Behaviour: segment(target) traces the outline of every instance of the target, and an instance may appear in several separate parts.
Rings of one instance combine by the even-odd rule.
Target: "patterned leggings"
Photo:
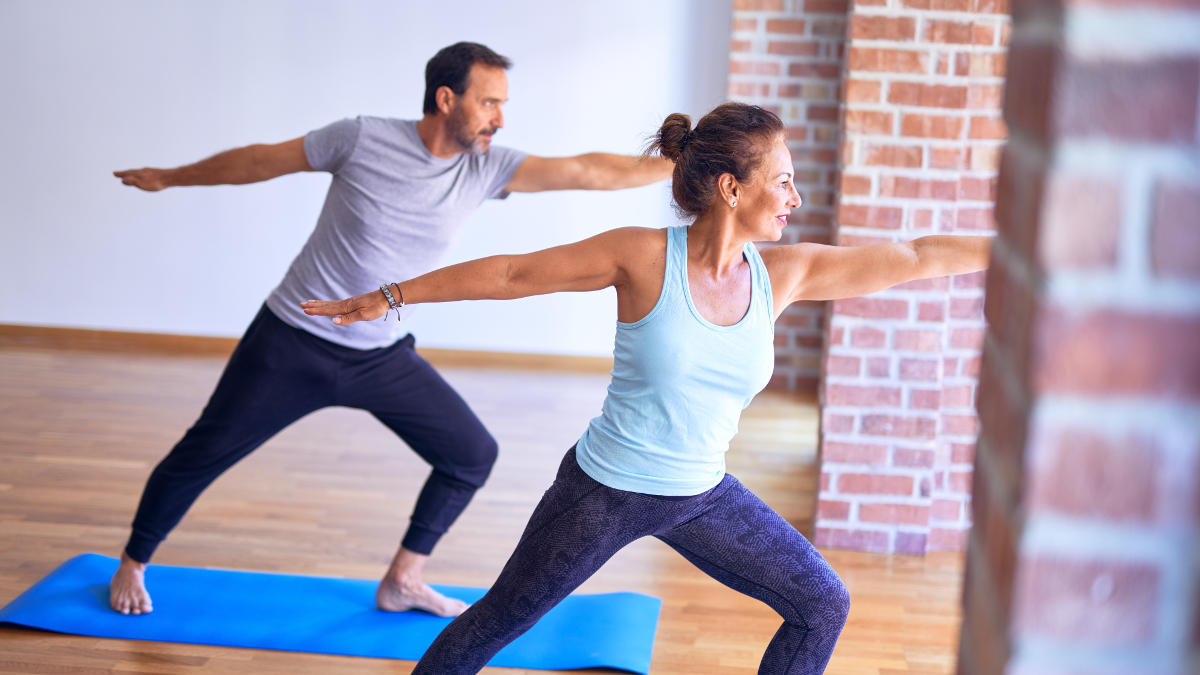
[[[708,492],[688,498],[665,498],[608,488],[594,480],[579,468],[573,447],[562,461],[556,479],[535,510],[515,550],[491,590],[452,623],[437,638],[413,671],[413,675],[477,673],[498,651],[529,629],[547,612],[592,575],[617,551],[639,538],[652,534],[669,545],[693,564],[723,584],[766,603],[785,619],[767,648],[758,672],[762,674],[817,675],[824,671],[849,610],[849,594],[840,579],[814,547],[790,525],[730,475]]]

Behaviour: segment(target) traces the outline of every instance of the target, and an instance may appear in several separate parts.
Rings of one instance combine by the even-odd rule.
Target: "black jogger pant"
[[[411,334],[389,347],[363,351],[338,345],[283,323],[264,305],[235,349],[216,388],[197,422],[152,472],[141,499],[126,551],[135,561],[146,562],[204,489],[218,476],[292,422],[322,407],[342,406],[366,410],[390,428],[434,468],[420,494],[402,544],[408,550],[427,555],[485,481],[497,456],[497,444],[465,402],[415,350]]]
[[[546,613],[592,575],[617,551],[640,537],[656,536],[717,581],[770,605],[784,619],[760,662],[759,675],[818,675],[824,671],[848,615],[850,596],[841,580],[816,549],[788,523],[729,474],[713,489],[690,498],[665,498],[614,489],[595,481],[578,466],[573,447],[562,461],[556,479],[537,506],[512,556],[487,594],[442,630],[413,671],[413,675],[466,675],[477,673],[498,651],[529,629]]]

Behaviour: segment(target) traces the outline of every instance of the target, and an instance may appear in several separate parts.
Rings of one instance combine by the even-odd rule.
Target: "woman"
[[[678,212],[694,219],[690,226],[660,230],[623,227],[577,243],[524,255],[491,257],[445,268],[347,301],[303,303],[309,315],[333,315],[338,326],[385,316],[391,305],[476,299],[507,299],[563,291],[618,290],[618,316],[613,377],[603,409],[564,458],[555,481],[539,503],[517,547],[489,593],[444,629],[413,673],[477,673],[497,651],[524,632],[624,546],[645,535],[655,535],[712,577],[771,606],[785,619],[764,655],[759,673],[822,673],[848,614],[848,594],[840,579],[807,540],[724,470],[724,456],[742,410],[768,382],[774,365],[773,320],[793,301],[850,298],[916,279],[979,271],[988,265],[988,238],[931,236],[910,242],[849,248],[802,244],[768,248],[760,254],[751,242],[779,240],[791,209],[800,206],[780,119],[760,107],[726,102],[701,119],[693,131],[687,116],[674,113],[664,122],[649,150],[674,161],[673,194]]]

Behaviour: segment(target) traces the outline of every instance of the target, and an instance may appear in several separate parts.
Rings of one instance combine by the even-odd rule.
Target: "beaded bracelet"
[[[397,287],[397,291],[400,295],[400,300],[398,304],[389,287],[394,284],[387,284],[381,286],[380,289],[384,294],[389,304],[389,310],[385,314],[385,321],[390,310],[397,310],[397,321],[400,321],[400,315],[399,308],[403,307],[405,303],[403,299],[403,295],[398,282],[394,283]]]

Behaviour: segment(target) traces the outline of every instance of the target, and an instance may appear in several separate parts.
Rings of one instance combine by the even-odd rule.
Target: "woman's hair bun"
[[[692,131],[690,117],[681,113],[673,113],[666,118],[650,144],[650,151],[656,150],[662,156],[678,164],[682,156],[682,152],[688,141]]]

